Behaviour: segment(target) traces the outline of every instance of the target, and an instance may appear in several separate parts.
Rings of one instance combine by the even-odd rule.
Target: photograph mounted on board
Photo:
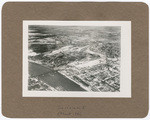
[[[37,21],[24,20],[23,23],[23,97],[131,97],[131,21]]]

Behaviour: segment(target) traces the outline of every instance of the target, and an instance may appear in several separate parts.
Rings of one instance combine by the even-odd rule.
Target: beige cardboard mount
[[[7,117],[12,118],[76,118],[141,118],[146,116],[148,112],[148,7],[145,3],[131,2],[90,2],[76,2],[72,3],[58,2],[8,2],[3,5],[2,11],[2,114]],[[23,30],[23,20],[62,20],[69,21],[73,20],[90,21],[131,21],[132,27],[132,91],[132,98],[55,98],[45,97],[41,98],[35,97],[30,97],[28,98],[22,97],[22,53],[23,43],[22,45],[23,38],[22,34]]]

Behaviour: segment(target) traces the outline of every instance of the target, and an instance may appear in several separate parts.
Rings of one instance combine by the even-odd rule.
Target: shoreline
[[[28,60],[28,64],[29,62],[32,63],[33,63],[41,66],[46,68],[50,70],[52,70],[59,73],[60,74],[67,78],[71,81],[78,85],[83,89],[86,91],[92,91],[88,89],[81,84],[80,84],[69,77],[59,71],[52,69],[47,66],[45,65],[47,64],[43,65],[42,63],[33,61],[32,60]]]

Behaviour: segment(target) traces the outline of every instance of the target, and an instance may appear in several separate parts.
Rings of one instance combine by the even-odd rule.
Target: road
[[[30,62],[29,63],[29,74],[33,76],[38,76],[38,78],[44,82],[52,87],[56,88],[60,88],[64,91],[86,91],[77,84],[66,77],[58,72],[48,68],[36,63]]]

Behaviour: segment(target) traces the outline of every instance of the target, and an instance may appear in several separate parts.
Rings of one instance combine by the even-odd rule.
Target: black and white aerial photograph
[[[63,92],[97,92],[101,93],[110,92],[108,93],[120,92],[120,88],[121,84],[120,80],[121,66],[121,33],[121,26],[111,26],[89,25],[91,26],[81,25],[57,25],[43,24],[37,25],[39,24],[28,25],[27,38],[28,38],[27,42],[28,42],[27,46],[28,48],[26,52],[27,54],[27,59],[26,63],[28,63],[28,71],[27,90],[30,91]]]

